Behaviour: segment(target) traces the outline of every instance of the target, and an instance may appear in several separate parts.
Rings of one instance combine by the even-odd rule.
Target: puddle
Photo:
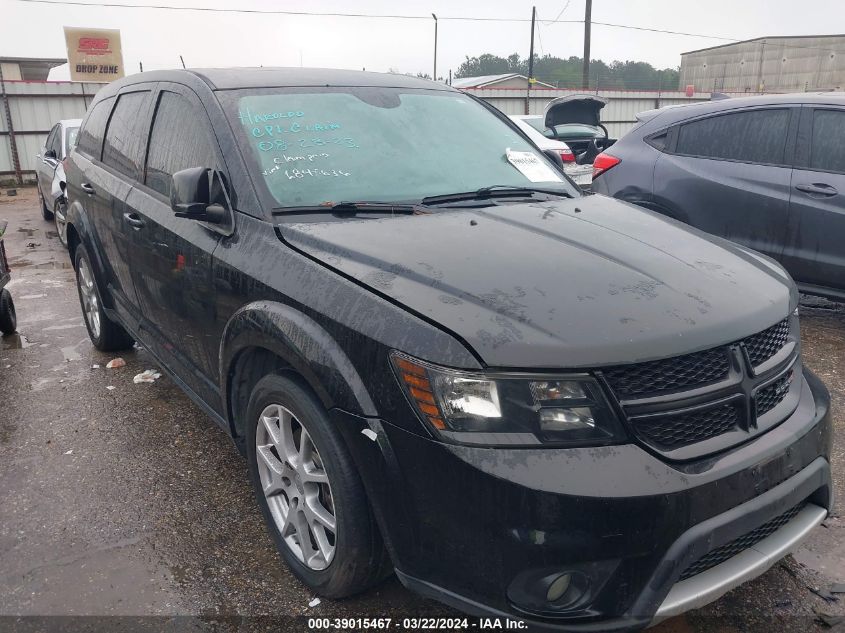
[[[18,232],[22,232],[27,234],[27,237],[31,237],[34,235],[35,229],[29,228],[20,227],[16,230],[18,230]]]
[[[25,335],[16,333],[11,335],[0,338],[0,349],[4,350],[13,349],[21,349],[26,348],[33,344]]]

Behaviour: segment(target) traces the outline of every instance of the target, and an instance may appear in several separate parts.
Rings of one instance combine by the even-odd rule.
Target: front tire
[[[10,292],[5,288],[0,290],[0,332],[7,336],[13,334],[16,330],[16,310]]]
[[[67,199],[65,196],[61,196],[56,202],[53,214],[54,218],[58,237],[62,245],[66,248],[68,247],[67,236],[67,212],[68,208],[67,203]]]
[[[77,279],[77,287],[85,324],[94,347],[101,351],[108,352],[130,349],[134,345],[134,340],[122,326],[109,319],[103,308],[102,298],[90,263],[90,259],[84,246],[80,244],[76,250],[74,260]]]
[[[40,185],[37,187],[38,195],[41,211],[42,216],[45,221],[51,221],[53,218],[53,214],[50,210],[47,205],[44,197],[41,191]]]
[[[289,377],[270,375],[260,380],[253,391],[247,410],[247,450],[250,474],[261,510],[277,548],[290,569],[303,582],[320,595],[330,598],[343,598],[365,590],[384,578],[386,553],[359,475],[339,433],[334,429],[324,408],[308,389]]]

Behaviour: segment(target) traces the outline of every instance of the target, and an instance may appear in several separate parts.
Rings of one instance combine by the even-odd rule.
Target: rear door
[[[833,106],[804,106],[802,110],[790,199],[790,233],[784,255],[784,262],[795,279],[803,284],[845,290],[845,109]]]
[[[784,246],[789,208],[791,169],[791,156],[800,107],[778,106],[738,110],[711,115],[682,123],[673,128],[668,149],[658,157],[654,173],[654,200],[677,218],[707,232],[738,242],[775,258],[780,258]]]
[[[124,203],[134,183],[142,180],[143,153],[149,122],[152,101],[150,88],[132,86],[119,92],[106,129],[101,162],[86,172],[88,179],[85,195],[89,198],[96,198],[98,212],[91,215],[102,246],[103,266],[107,276],[109,293],[125,322],[135,326],[140,305],[133,282],[131,270],[136,263],[132,259],[131,246],[134,231],[127,219]]]
[[[155,98],[155,112],[149,137],[144,178],[130,193],[126,201],[126,211],[138,226],[134,234],[136,254],[132,272],[144,317],[143,328],[152,334],[148,339],[165,362],[179,364],[179,376],[207,402],[217,402],[219,398],[216,377],[219,338],[212,334],[216,323],[215,296],[212,280],[212,254],[221,236],[216,228],[193,220],[176,217],[170,205],[171,176],[177,171],[193,167],[221,169],[223,165],[210,121],[199,98],[187,88],[174,84],[161,84]]]

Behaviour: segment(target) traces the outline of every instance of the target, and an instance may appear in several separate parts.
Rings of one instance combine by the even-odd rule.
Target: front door
[[[784,253],[784,262],[796,280],[803,285],[832,289],[845,294],[845,109],[832,106],[803,106],[790,199],[790,237]]]
[[[37,186],[46,206],[49,211],[53,211],[52,186],[53,178],[61,156],[61,125],[57,123],[50,131],[36,163],[36,170]],[[52,156],[47,154],[51,149],[54,153]]]
[[[126,211],[138,225],[134,238],[136,255],[132,271],[144,318],[143,328],[150,333],[149,339],[165,362],[175,362],[186,370],[177,372],[205,402],[219,402],[216,373],[219,340],[214,329],[216,318],[212,273],[212,254],[222,236],[215,228],[193,220],[176,217],[170,205],[171,175],[177,171],[192,167],[220,168],[222,163],[211,125],[199,100],[189,89],[173,84],[162,84],[155,98],[155,112],[149,138],[144,181],[131,191],[126,201]]]

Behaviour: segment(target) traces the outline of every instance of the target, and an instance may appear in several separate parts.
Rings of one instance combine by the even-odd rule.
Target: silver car
[[[60,241],[66,246],[66,218],[67,200],[65,194],[65,176],[62,162],[67,156],[76,144],[76,138],[82,119],[60,120],[55,124],[48,135],[44,145],[41,149],[36,164],[37,186],[42,214],[45,220],[54,220]]]

